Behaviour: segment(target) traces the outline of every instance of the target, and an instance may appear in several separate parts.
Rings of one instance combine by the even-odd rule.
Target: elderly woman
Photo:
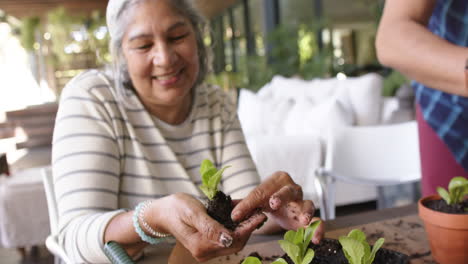
[[[110,0],[107,9],[107,23],[110,34],[114,68],[112,75],[95,70],[86,72],[73,79],[63,91],[54,134],[53,151],[53,172],[59,211],[60,242],[75,263],[102,263],[108,261],[103,252],[103,244],[112,240],[120,243],[130,255],[136,256],[149,244],[156,244],[173,235],[198,261],[237,252],[243,247],[253,231],[269,216],[269,221],[258,231],[263,233],[282,229],[295,229],[310,222],[314,213],[313,202],[302,200],[302,191],[285,172],[276,172],[261,184],[245,143],[234,105],[220,90],[203,84],[207,69],[207,53],[202,40],[203,21],[186,0]],[[236,230],[229,230],[208,216],[201,201],[199,166],[203,159],[210,159],[218,166],[231,165],[222,182],[222,190],[238,200],[231,218],[242,223]],[[317,242],[324,233],[321,228],[313,241]]]

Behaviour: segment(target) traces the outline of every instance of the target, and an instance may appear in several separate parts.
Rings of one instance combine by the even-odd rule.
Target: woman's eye
[[[137,46],[137,49],[142,50],[147,49],[151,47],[151,44],[147,44],[143,45]]]
[[[186,35],[187,37],[189,33],[185,33],[187,34],[178,35],[170,38],[171,41],[177,41],[182,39],[186,37]]]

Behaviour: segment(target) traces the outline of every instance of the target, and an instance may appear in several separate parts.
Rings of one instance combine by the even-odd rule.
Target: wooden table
[[[407,206],[356,214],[338,218],[334,220],[325,222],[326,228],[326,238],[337,238],[348,233],[351,229],[358,228],[364,231],[367,234],[368,240],[372,245],[379,237],[385,237],[385,242],[383,247],[389,249],[401,252],[410,256],[410,263],[414,264],[429,263],[435,263],[430,254],[430,248],[428,243],[423,225],[417,214],[417,204]],[[238,264],[244,258],[253,252],[257,252],[261,256],[272,260],[283,253],[277,242],[283,236],[277,235],[254,235],[249,241],[248,245],[240,252],[234,255],[217,258],[205,263],[210,264]],[[168,263],[168,255],[171,249],[169,246],[161,247],[157,251],[152,251],[151,261],[145,260],[139,263]],[[263,261],[263,264],[270,263],[272,261]],[[157,257],[153,257],[156,253]]]

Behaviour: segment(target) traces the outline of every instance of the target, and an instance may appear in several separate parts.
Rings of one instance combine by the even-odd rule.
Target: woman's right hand
[[[233,231],[229,230],[208,215],[205,208],[201,202],[189,195],[181,193],[177,193],[157,200],[157,202],[152,204],[151,217],[146,221],[158,231],[172,234],[192,255],[196,260],[202,262],[215,257],[233,254],[239,251],[244,247],[252,232],[261,224],[266,220],[266,216],[262,213],[255,214],[243,222]]]

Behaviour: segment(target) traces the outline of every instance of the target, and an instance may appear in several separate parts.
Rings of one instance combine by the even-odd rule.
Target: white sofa
[[[272,81],[255,93],[245,89],[240,90],[238,101],[238,114],[246,136],[246,140],[261,177],[263,178],[278,170],[287,171],[303,188],[305,197],[313,200],[317,206],[319,203],[314,186],[315,169],[323,165],[325,158],[326,140],[328,133],[333,133],[333,127],[345,125],[364,126],[371,126],[406,121],[414,119],[414,112],[411,106],[404,105],[401,98],[382,98],[383,78],[377,74],[368,74],[363,76],[341,80],[335,78],[329,79],[317,79],[309,81],[298,79],[275,76]],[[376,200],[376,189],[370,187],[337,183],[336,205],[343,205],[367,201]],[[405,87],[408,95],[409,87]]]

